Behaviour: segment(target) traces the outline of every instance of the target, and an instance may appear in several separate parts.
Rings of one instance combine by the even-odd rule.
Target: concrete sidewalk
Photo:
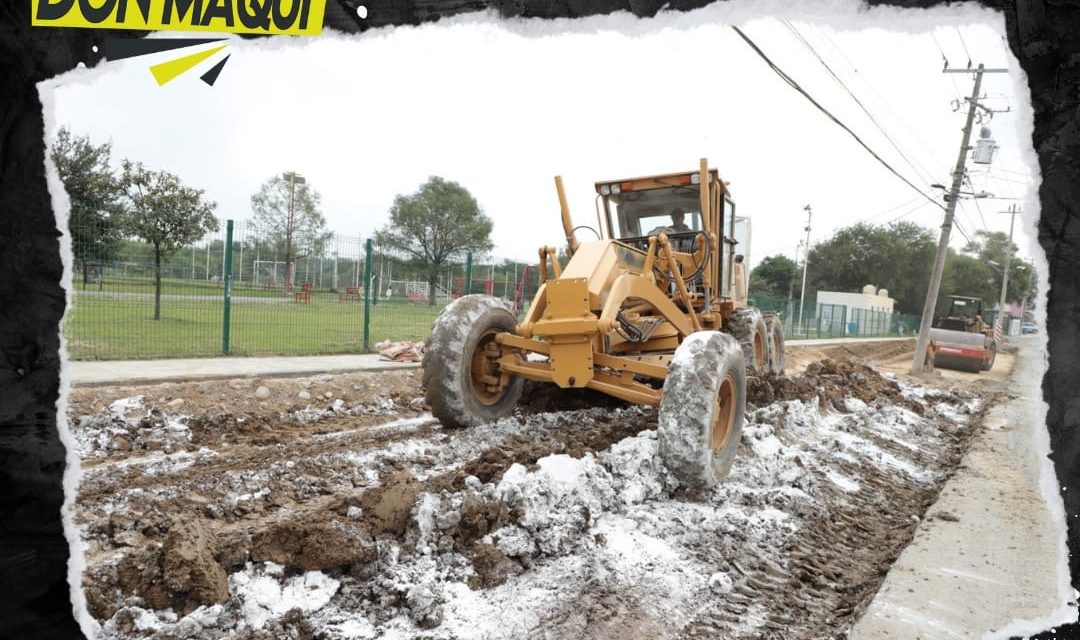
[[[1064,512],[1053,469],[1046,456],[1050,448],[1038,397],[1039,355],[1031,344],[1023,345],[1009,383],[1011,390],[1023,395],[991,409],[954,476],[947,481],[936,503],[929,508],[911,541],[890,570],[878,593],[852,629],[850,640],[996,638],[1027,635],[1076,618],[1074,594],[1069,584],[1064,529]]]
[[[69,361],[66,367],[73,385],[87,386],[247,377],[279,377],[293,375],[410,369],[418,368],[421,364],[410,362],[402,363],[387,361],[377,354],[288,357],[225,357],[209,358],[117,361]]]
[[[69,361],[67,365],[73,386],[86,386],[245,377],[277,377],[293,375],[363,371],[376,371],[419,368],[419,363],[399,363],[387,361],[376,354],[288,357],[222,357],[178,359],[111,361]],[[790,346],[811,346],[848,342],[882,342],[913,338],[865,338],[861,339],[820,339],[787,341]]]

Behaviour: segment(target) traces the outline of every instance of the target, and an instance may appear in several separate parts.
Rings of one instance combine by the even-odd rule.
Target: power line
[[[1031,186],[1033,185],[1033,181],[1029,180],[1017,180],[1007,177],[994,174],[987,172],[987,176],[999,181],[1015,184]]]
[[[850,134],[855,140],[881,164],[906,184],[925,198],[944,210],[945,208],[930,196],[923,192],[884,160],[875,152],[856,134],[848,127],[807,93],[798,83],[771,61],[756,44],[737,27],[733,25],[731,27],[766,63],[774,72],[790,86],[801,94],[835,123]]]
[[[867,218],[868,221],[876,220],[894,211],[911,205],[918,201],[918,202],[923,203],[922,198],[917,197],[902,203],[891,207]]]
[[[949,65],[948,59],[943,50],[939,42],[933,32],[931,30],[930,34],[942,57],[944,67],[947,68]]]
[[[901,220],[911,214],[925,207],[929,203],[923,202],[918,202],[920,203],[889,221],[889,224],[893,224]]]
[[[976,209],[979,215],[979,217],[982,223],[982,227],[984,231],[988,231],[985,219],[981,210],[981,206],[979,205],[978,198],[975,194],[975,188],[969,173],[965,172],[963,179],[966,181],[971,190]]]
[[[960,40],[968,60],[967,68],[971,68],[972,64],[971,60],[972,60],[971,56],[966,46],[963,36],[958,27],[954,27]]]
[[[890,101],[885,99],[868,78],[861,74],[855,65],[829,35],[827,31],[819,27],[811,25],[818,34],[823,37],[830,47],[846,61],[853,72],[878,100],[892,115],[909,136],[926,154],[934,166],[942,169],[931,173],[938,174],[944,171],[948,171],[949,163],[942,161],[932,149],[922,140],[893,107]],[[947,61],[939,45],[938,47],[947,66]]]
[[[785,25],[802,44],[806,46],[818,61],[826,70],[829,74],[853,100],[901,157],[920,179],[929,182],[928,178],[931,174],[923,169],[917,168],[875,117],[863,103],[837,75],[816,50],[790,21],[784,20]]]
[[[938,49],[942,57],[945,70],[949,67],[949,61],[941,45],[933,31],[931,31],[930,35]],[[956,82],[955,78],[950,75],[949,78],[954,88],[954,91],[957,97],[957,102],[961,104],[963,103],[964,98]]]
[[[985,218],[981,210],[981,206],[979,203],[978,198],[974,198],[974,203],[980,219],[982,223],[983,231],[989,234],[989,230],[986,223]]]
[[[963,227],[961,223],[960,215],[956,215],[954,218],[953,223],[956,228],[969,244],[972,242],[972,237]],[[970,223],[966,209],[963,207],[962,202],[958,202],[958,206],[955,212],[963,214],[966,222],[963,224],[970,224]]]

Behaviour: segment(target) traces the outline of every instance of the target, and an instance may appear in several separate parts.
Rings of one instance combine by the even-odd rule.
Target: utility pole
[[[802,289],[800,298],[799,321],[799,326],[802,327],[803,315],[803,311],[805,304],[805,298],[808,258],[810,247],[810,241],[811,221],[812,213],[810,205],[805,205],[804,209],[807,213],[807,223],[805,228],[806,234],[803,262]]]
[[[1001,213],[1007,213],[1011,216],[1006,258],[1003,269],[1002,284],[996,323],[1002,336],[1006,334],[1007,328],[1004,323],[1006,298],[1008,281],[1008,277],[1012,254],[1012,243],[1015,218],[1016,214],[1020,212],[1015,204],[1011,204],[1009,210]]]
[[[987,72],[1007,72],[1007,69],[985,69],[983,64],[979,64],[976,70],[958,70],[944,69],[945,73],[976,73],[972,95],[968,99],[969,107],[957,161],[952,177],[952,182],[950,190],[946,197],[946,205],[945,216],[941,231],[938,248],[921,319],[918,337],[913,359],[912,373],[921,373],[924,369],[926,354],[929,343],[929,334],[933,319],[948,247],[950,233],[962,183],[976,109],[982,107],[978,104],[979,94],[983,74]]]
[[[793,296],[793,289],[796,271],[789,280],[788,302],[789,306],[792,302]],[[799,253],[802,247],[803,242],[801,239],[797,245],[795,255],[795,259],[794,263],[797,271],[799,260]]]

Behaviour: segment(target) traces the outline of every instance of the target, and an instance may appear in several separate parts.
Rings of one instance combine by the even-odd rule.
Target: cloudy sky
[[[974,187],[1004,199],[966,200],[958,211],[959,227],[971,237],[978,228],[1007,232],[1009,217],[999,213],[1015,202],[1026,209],[1016,228],[1022,255],[1032,256],[1036,210],[1026,82],[1003,39],[1004,18],[983,8],[959,7],[937,10],[859,9],[855,2],[801,3],[796,9],[780,3],[741,1],[643,20],[623,14],[572,21],[503,21],[490,14],[475,14],[416,28],[373,30],[360,37],[328,33],[318,38],[233,42],[230,59],[213,88],[198,79],[221,55],[160,88],[147,67],[165,55],[106,63],[67,74],[41,86],[51,123],[113,144],[114,159],[131,158],[173,172],[217,202],[220,217],[251,218],[250,198],[262,182],[286,170],[299,171],[322,196],[323,212],[332,231],[367,236],[386,222],[394,195],[413,192],[432,174],[456,181],[471,191],[494,222],[495,256],[532,260],[538,245],[562,242],[553,176],[563,175],[575,223],[595,225],[594,181],[694,169],[702,156],[730,182],[739,214],[752,218],[751,263],[780,252],[793,258],[805,221],[804,204],[814,208],[812,242],[859,221],[883,223],[902,218],[938,230],[943,212],[880,164],[850,136],[772,72],[729,25],[736,24],[782,69],[909,181],[941,202],[931,183],[948,184],[959,146],[964,114],[954,103],[971,92],[972,75],[941,73],[945,58],[954,69],[980,63],[1012,72],[984,76],[985,105],[1010,112],[996,114],[988,124],[1001,148],[991,168],[969,164]],[[858,98],[892,143],[847,92]],[[965,236],[954,231],[952,245],[962,247]]]

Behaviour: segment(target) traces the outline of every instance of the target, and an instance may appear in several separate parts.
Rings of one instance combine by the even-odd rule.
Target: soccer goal
[[[256,285],[261,284],[272,287],[283,286],[285,282],[286,266],[286,262],[282,261],[255,260],[254,265],[254,282]]]

